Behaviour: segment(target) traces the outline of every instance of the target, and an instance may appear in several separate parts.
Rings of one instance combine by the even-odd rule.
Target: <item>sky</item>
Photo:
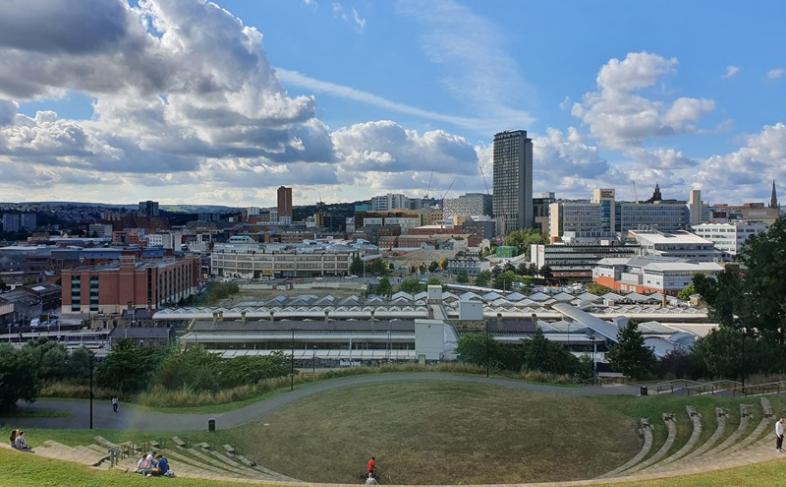
[[[666,198],[686,199],[690,189],[701,189],[706,203],[768,201],[773,179],[786,197],[786,45],[782,36],[786,18],[786,3],[779,0],[662,2],[596,1],[460,0],[225,0],[215,3],[198,0],[5,0],[0,3],[0,201],[60,200],[123,203],[152,199],[167,204],[275,205],[275,187],[292,185],[294,204],[360,200],[393,191],[415,196],[450,197],[491,190],[493,134],[501,130],[524,129],[534,141],[534,192],[554,191],[561,198],[587,198],[595,187],[615,187],[619,198],[647,198],[657,182]]]

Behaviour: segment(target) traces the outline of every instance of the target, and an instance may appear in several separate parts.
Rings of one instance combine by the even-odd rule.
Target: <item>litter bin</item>
[[[208,431],[211,432],[215,432],[215,422],[216,422],[215,418],[209,418],[208,421]]]
[[[648,387],[646,386],[641,386],[640,389],[640,395],[643,396],[647,396],[648,394]]]

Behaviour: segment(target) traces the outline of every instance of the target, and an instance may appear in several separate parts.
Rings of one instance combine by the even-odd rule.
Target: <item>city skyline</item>
[[[678,20],[670,9],[617,2],[549,4],[501,2],[492,6],[477,2],[267,2],[219,1],[218,5],[160,0],[133,2],[5,2],[0,12],[0,200],[115,202],[154,200],[166,204],[225,204],[229,206],[275,206],[277,186],[293,187],[294,204],[363,200],[384,192],[453,197],[468,192],[483,192],[492,185],[492,135],[502,130],[526,130],[533,140],[534,192],[553,191],[560,197],[585,197],[593,188],[614,187],[620,199],[642,198],[658,182],[666,198],[687,199],[690,188],[700,188],[706,202],[769,201],[772,182],[786,184],[786,47],[772,42],[786,14],[786,5],[763,1],[752,6],[698,2],[680,8]],[[541,20],[520,26],[513,10]],[[740,35],[727,36],[732,22]],[[45,29],[56,18],[60,29]]]

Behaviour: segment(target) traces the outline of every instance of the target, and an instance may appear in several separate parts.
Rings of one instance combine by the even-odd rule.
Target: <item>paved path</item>
[[[110,402],[105,400],[94,400],[94,429],[124,429],[140,431],[156,431],[169,432],[206,430],[208,418],[215,417],[218,429],[226,429],[257,421],[280,408],[313,395],[343,387],[368,384],[422,381],[444,381],[495,385],[515,390],[529,391],[552,395],[573,396],[636,395],[638,391],[637,387],[624,385],[563,387],[502,378],[488,378],[481,376],[426,372],[388,373],[361,375],[321,381],[297,386],[294,391],[282,392],[270,398],[230,411],[215,414],[203,413],[169,413],[147,410],[121,402],[119,413],[113,413]],[[63,417],[0,418],[0,424],[8,424],[16,427],[75,428],[80,429],[88,427],[88,401],[83,399],[63,399],[43,398],[25,408],[35,410],[55,410],[69,413]]]

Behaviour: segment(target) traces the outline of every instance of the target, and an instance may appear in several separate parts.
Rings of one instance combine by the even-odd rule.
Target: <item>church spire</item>
[[[772,183],[772,190],[770,204],[770,208],[778,208],[779,206],[777,198],[776,188],[775,184],[775,180],[773,180]]]

